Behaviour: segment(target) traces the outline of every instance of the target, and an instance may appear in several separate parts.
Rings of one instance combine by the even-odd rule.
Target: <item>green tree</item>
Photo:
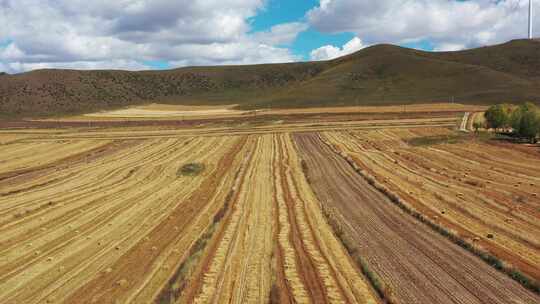
[[[515,109],[514,110],[510,116],[510,124],[515,133],[516,132],[518,132],[520,126],[523,113],[521,107],[519,107]]]
[[[488,128],[492,128],[496,130],[500,128],[504,128],[509,126],[510,121],[508,107],[502,104],[498,104],[490,107],[485,113],[486,122]]]
[[[473,123],[473,127],[476,133],[478,133],[478,132],[480,128],[484,128],[484,124],[482,122],[474,121]]]
[[[540,117],[539,110],[537,106],[531,103],[525,103],[513,111],[511,118],[512,127],[517,135],[523,138],[529,139],[532,143],[536,142],[536,137],[540,132]]]

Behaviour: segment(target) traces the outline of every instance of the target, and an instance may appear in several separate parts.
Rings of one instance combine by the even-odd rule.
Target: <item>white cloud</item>
[[[332,59],[353,53],[365,47],[366,47],[358,37],[355,37],[340,48],[330,45],[326,45],[312,51],[311,52],[310,56],[312,60],[328,60]]]
[[[465,48],[465,45],[461,44],[449,43],[441,43],[434,48],[434,51],[441,52],[457,51],[462,50]]]
[[[15,43],[11,43],[1,50],[0,48],[0,58],[4,58],[10,60],[16,60],[24,57],[25,55],[22,50],[19,49]]]
[[[307,26],[302,23],[289,23],[275,26],[266,32],[252,34],[249,19],[255,16],[264,7],[266,0],[119,0],[115,1],[95,0],[57,0],[53,1],[31,0],[0,0],[0,41],[8,40],[13,42],[0,51],[0,62],[13,73],[41,67],[144,69],[148,67],[140,63],[149,60],[163,60],[184,65],[206,64],[213,65],[240,63],[285,62],[299,60],[288,49],[279,46],[290,42]]]
[[[49,68],[66,69],[93,70],[104,69],[138,70],[147,70],[149,67],[133,60],[108,60],[106,61],[84,61],[62,62],[49,62],[29,63],[17,61],[8,63],[5,67],[5,71],[12,72],[24,71]],[[2,66],[0,65],[0,71]]]
[[[299,33],[307,30],[308,26],[307,24],[299,22],[293,22],[289,23],[285,23],[274,26],[268,31],[260,32],[254,34],[253,37],[256,40],[262,43],[269,45],[280,45],[289,44],[295,40]]]
[[[472,0],[468,1],[440,0],[320,0],[319,6],[309,11],[307,17],[309,24],[320,31],[329,33],[352,32],[369,44],[389,42],[398,44],[429,39],[434,44],[436,49],[445,49],[451,46],[473,47],[502,42],[517,38],[525,38],[527,34],[527,11],[528,1],[510,0],[503,1],[489,0]],[[540,32],[540,18],[536,18],[535,26]],[[535,1],[535,10],[540,12],[540,1]]]

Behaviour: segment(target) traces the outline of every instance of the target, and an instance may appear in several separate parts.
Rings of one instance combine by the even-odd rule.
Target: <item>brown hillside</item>
[[[202,67],[183,68],[165,71],[146,71],[142,72],[112,71],[40,70],[16,75],[3,75],[0,80],[0,115],[4,117],[45,116],[93,111],[149,102],[161,102],[187,104],[238,104],[243,108],[266,107],[296,107],[367,104],[386,104],[447,101],[452,100],[463,103],[519,102],[525,100],[540,101],[540,41],[517,40],[504,44],[463,51],[437,53],[420,51],[389,45],[377,45],[333,61],[242,66]]]

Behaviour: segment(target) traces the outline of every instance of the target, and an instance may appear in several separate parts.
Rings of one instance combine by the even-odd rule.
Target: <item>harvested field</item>
[[[455,133],[466,110],[471,112],[469,123],[482,108],[451,108],[435,105],[421,105],[402,115],[398,107],[388,107],[375,116],[367,108],[360,116],[308,114],[316,116],[269,116],[258,119],[194,119],[185,124],[169,124],[169,120],[136,119],[133,125],[115,125],[95,119],[90,126],[80,122],[18,121],[0,132],[0,303],[384,303],[527,303],[537,303],[539,298],[511,279],[404,213],[350,167],[353,162],[396,193],[421,213],[535,278],[539,270],[538,235],[540,164],[537,148],[481,139],[471,141],[472,133]],[[173,106],[146,110],[171,110]]]
[[[360,273],[326,222],[304,176],[289,133],[279,135],[164,138],[166,139],[111,140],[83,139],[15,142],[4,146],[5,160],[0,166],[0,172],[5,178],[0,181],[0,278],[1,284],[0,303],[42,303],[46,302],[97,303],[170,301],[206,302],[228,297],[239,303],[264,303],[273,293],[284,303],[311,301],[318,302],[378,303],[377,296]],[[196,174],[177,174],[187,165],[204,164]],[[172,277],[181,278],[181,286],[169,283]]]
[[[146,302],[154,297],[193,242],[209,223],[227,194],[231,179],[225,177],[232,171],[222,169],[237,165],[244,138],[222,138],[153,140],[128,143],[129,147],[87,162],[64,163],[61,167],[46,174],[11,183],[7,180],[2,183],[0,201],[0,245],[2,258],[0,262],[1,283],[0,303],[84,302],[108,303],[116,300]],[[200,176],[177,178],[176,171],[183,163],[196,161],[206,163],[206,169]],[[72,145],[73,150],[79,149],[79,145]]]
[[[83,116],[75,117],[70,119],[119,119],[127,119],[131,118],[144,119],[182,118],[192,118],[210,117],[214,118],[232,116],[238,116],[244,114],[244,111],[231,109],[235,106],[192,106],[174,105],[150,104],[150,105],[130,107],[125,109],[87,114]]]
[[[225,302],[234,303],[264,303],[272,296],[278,299],[278,303],[302,303],[306,302],[323,303],[337,302],[358,303],[378,303],[376,296],[360,275],[324,220],[318,204],[303,175],[299,160],[295,152],[290,136],[286,135],[278,136],[266,135],[253,140],[252,157],[239,187],[226,224],[219,233],[219,237],[204,263],[196,281],[192,283],[192,290],[186,293],[185,303],[206,303]]]
[[[173,118],[190,120],[203,118],[210,119],[236,118],[248,115],[254,115],[255,111],[246,111],[235,109],[236,105],[222,106],[194,106],[178,105],[156,104],[135,106],[117,110],[100,112],[57,119],[47,119],[50,121],[70,121],[113,120],[132,119],[145,120],[156,119],[160,120]],[[300,108],[296,109],[265,109],[257,110],[257,115],[269,116],[280,115],[325,114],[369,114],[373,116],[377,114],[432,113],[461,113],[465,111],[480,111],[485,110],[485,106],[442,103],[434,103],[430,104],[393,105],[387,106],[325,107]]]
[[[90,139],[109,140],[172,138],[201,136],[209,136],[213,137],[220,136],[280,133],[315,131],[349,130],[354,129],[405,128],[430,127],[454,127],[458,121],[461,121],[462,115],[452,115],[444,117],[368,120],[324,121],[306,121],[285,123],[279,120],[247,123],[227,123],[216,125],[212,124],[208,125],[203,123],[188,127],[164,128],[159,125],[138,127],[124,127],[84,128],[84,126],[66,128],[55,132],[48,133],[44,130],[31,128],[0,130],[0,136],[25,136],[33,141],[90,140]]]
[[[354,159],[359,166],[404,199],[419,211],[441,225],[457,232],[460,236],[476,246],[485,249],[535,279],[540,281],[540,199],[539,195],[540,175],[540,154],[536,148],[518,149],[513,145],[493,142],[469,141],[453,144],[441,143],[415,147],[408,145],[406,141],[430,134],[452,135],[447,129],[405,130],[390,129],[381,131],[324,133],[327,139]]]
[[[406,214],[381,193],[376,190],[349,165],[346,160],[337,154],[315,134],[302,134],[295,137],[308,168],[310,181],[321,203],[335,208],[342,220],[342,229],[355,240],[358,251],[374,273],[378,274],[387,288],[401,303],[538,303],[540,298],[525,289],[508,277],[492,268],[477,258]]]

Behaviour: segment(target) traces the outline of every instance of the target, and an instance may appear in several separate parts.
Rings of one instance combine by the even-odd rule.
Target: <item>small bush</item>
[[[196,176],[200,174],[205,168],[205,165],[201,163],[190,163],[184,165],[178,170],[177,175],[178,176]]]
[[[471,138],[465,134],[451,134],[447,135],[433,136],[417,137],[406,141],[408,145],[415,146],[430,146],[440,144],[456,144],[464,141]]]

